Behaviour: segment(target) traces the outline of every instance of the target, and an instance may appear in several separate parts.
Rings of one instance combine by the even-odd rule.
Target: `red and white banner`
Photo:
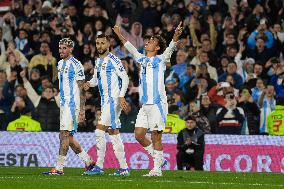
[[[204,170],[209,171],[254,172],[284,172],[284,137],[270,136],[254,136],[214,135],[206,135],[205,140],[206,144],[204,158]],[[42,132],[0,132],[0,166],[28,166],[51,167],[55,165],[58,152],[59,142],[58,133]],[[136,141],[133,134],[121,134],[125,147],[126,157],[128,164],[131,169],[147,169],[153,167],[153,160],[141,146]],[[176,170],[176,139],[177,135],[173,134],[163,134],[164,157],[170,162],[165,169]],[[84,149],[96,160],[95,133],[77,133],[75,136],[79,141]],[[111,144],[107,136],[107,149],[104,164],[105,168],[118,168],[118,163],[113,152]],[[65,163],[66,167],[84,167],[84,165],[78,157],[70,149]]]

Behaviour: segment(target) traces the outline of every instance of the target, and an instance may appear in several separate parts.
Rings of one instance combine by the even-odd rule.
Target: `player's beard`
[[[105,54],[108,50],[109,49],[101,49],[103,50],[98,50],[98,54],[101,55]]]

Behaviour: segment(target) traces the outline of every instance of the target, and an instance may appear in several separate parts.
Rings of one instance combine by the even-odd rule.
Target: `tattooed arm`
[[[84,88],[85,80],[81,80],[77,81],[77,82],[80,92],[80,111],[78,119],[79,124],[80,123],[85,121],[85,107],[86,97]]]

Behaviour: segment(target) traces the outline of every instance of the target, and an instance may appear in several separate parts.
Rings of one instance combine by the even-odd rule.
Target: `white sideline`
[[[179,181],[180,182],[191,184],[203,184],[222,185],[235,185],[254,186],[259,186],[278,187],[284,187],[284,184],[275,184],[269,183],[271,184],[259,183],[249,183],[231,182],[223,182],[197,181],[191,181],[185,180],[183,181]],[[55,180],[61,176],[55,175],[51,176],[51,175],[49,176],[43,177],[39,177],[36,179],[45,180]],[[18,176],[0,176],[0,180],[11,179],[24,179],[24,177]],[[177,181],[171,180],[154,180],[151,182],[160,183],[172,183],[177,182]],[[124,182],[132,182],[135,180],[127,179],[113,179],[113,181]],[[87,181],[92,181],[96,180],[93,178],[100,178],[98,177],[94,177],[90,178],[86,177],[82,177],[79,179]],[[73,178],[64,177],[65,180],[72,179],[73,181]],[[153,177],[156,178],[158,179],[158,177]],[[162,176],[161,178],[163,178]]]

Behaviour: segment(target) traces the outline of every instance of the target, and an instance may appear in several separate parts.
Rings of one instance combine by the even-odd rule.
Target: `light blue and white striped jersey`
[[[166,69],[166,62],[170,62],[170,58],[172,54],[175,49],[176,43],[171,41],[170,45],[166,49],[163,54],[152,57],[148,57],[138,52],[136,48],[129,42],[127,41],[124,45],[129,52],[133,55],[136,61],[141,65],[140,76],[139,92],[140,98],[140,102],[143,104],[157,104],[161,102],[166,103],[167,99],[165,88],[164,79],[164,72]]]
[[[84,68],[82,64],[78,60],[73,57],[71,57],[71,58],[65,61],[64,60],[60,60],[57,67],[58,71],[59,84],[60,96],[60,105],[63,106],[65,105],[75,107],[79,107],[80,105],[80,94],[79,87],[77,83],[77,81],[86,79],[85,78],[84,72]]]
[[[110,100],[117,100],[119,96],[120,97],[124,97],[128,87],[129,81],[128,75],[127,74],[120,60],[116,56],[111,53],[110,53],[104,58],[97,58],[95,64],[94,73],[93,77],[89,82],[91,87],[98,85],[101,96],[101,106],[105,103],[110,103]]]

